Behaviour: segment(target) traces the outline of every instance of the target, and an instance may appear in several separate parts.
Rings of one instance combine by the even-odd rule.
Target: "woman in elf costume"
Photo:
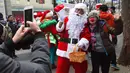
[[[49,10],[47,10],[43,12],[39,12],[38,16],[35,16],[41,19],[36,20],[39,25],[39,26],[41,29],[45,34],[47,41],[48,39],[48,44],[50,48],[50,56],[52,67],[52,68],[56,68],[55,63],[54,65],[55,59],[55,55],[56,57],[55,51],[57,47],[56,48],[57,42],[55,35],[57,33],[56,30],[55,26],[57,23],[57,21],[53,19],[53,12]]]

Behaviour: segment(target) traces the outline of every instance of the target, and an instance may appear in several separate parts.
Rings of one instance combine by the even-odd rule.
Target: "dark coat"
[[[6,25],[7,22],[3,20],[0,20],[0,37],[1,37],[2,34],[3,34],[3,26],[2,25]],[[0,44],[2,44],[3,40],[0,38]],[[1,24],[3,24],[1,25]]]
[[[43,38],[43,34],[41,33],[37,33],[35,36],[34,42],[32,46],[31,58],[30,61],[16,61],[10,57],[9,57],[14,49],[14,48],[16,44],[14,44],[12,40],[10,40],[6,42],[5,42],[1,45],[0,46],[0,73],[51,73],[50,61],[48,44],[44,37]]]
[[[109,34],[115,34],[115,32],[109,28],[113,28],[109,26],[108,27],[105,21],[99,20],[96,27],[94,33],[95,31],[95,37],[97,33],[98,34],[101,36],[101,40],[95,42],[99,42],[102,41],[104,48],[104,52],[106,52],[108,54],[113,54],[114,51],[115,53],[115,48],[112,42],[109,37]],[[108,32],[105,31],[106,26],[108,28]],[[89,51],[91,51],[91,45],[90,43]],[[90,25],[88,22],[88,27]],[[97,39],[98,39],[98,38],[97,37]]]

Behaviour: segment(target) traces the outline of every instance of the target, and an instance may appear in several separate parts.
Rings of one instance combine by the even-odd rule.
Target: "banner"
[[[74,8],[75,4],[71,4],[63,3],[65,7],[69,7],[70,9],[73,8]]]
[[[62,3],[66,3],[66,0],[56,0],[56,3],[61,4]]]

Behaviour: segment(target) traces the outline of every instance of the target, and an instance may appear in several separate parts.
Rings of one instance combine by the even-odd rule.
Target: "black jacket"
[[[10,57],[9,57],[14,49],[12,49],[16,47],[13,47],[17,45],[15,44],[14,44],[12,40],[10,40],[6,42],[5,42],[1,45],[0,46],[0,73],[51,73],[50,61],[49,54],[49,50],[47,42],[43,36],[44,35],[40,32],[38,33],[36,33],[33,45],[32,46],[32,50],[31,57],[30,61],[16,61]]]
[[[4,41],[1,39],[1,35],[3,34],[3,26],[1,25],[6,25],[7,22],[3,20],[0,20],[0,43],[1,45]]]

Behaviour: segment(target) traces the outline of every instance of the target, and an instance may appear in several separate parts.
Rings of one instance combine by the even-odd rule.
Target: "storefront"
[[[15,20],[20,20],[18,21],[22,22],[24,18],[23,15],[23,9],[25,8],[21,7],[14,7],[12,8],[12,12],[13,16],[17,19]],[[47,9],[38,8],[34,8],[34,12],[41,11],[43,11]]]

